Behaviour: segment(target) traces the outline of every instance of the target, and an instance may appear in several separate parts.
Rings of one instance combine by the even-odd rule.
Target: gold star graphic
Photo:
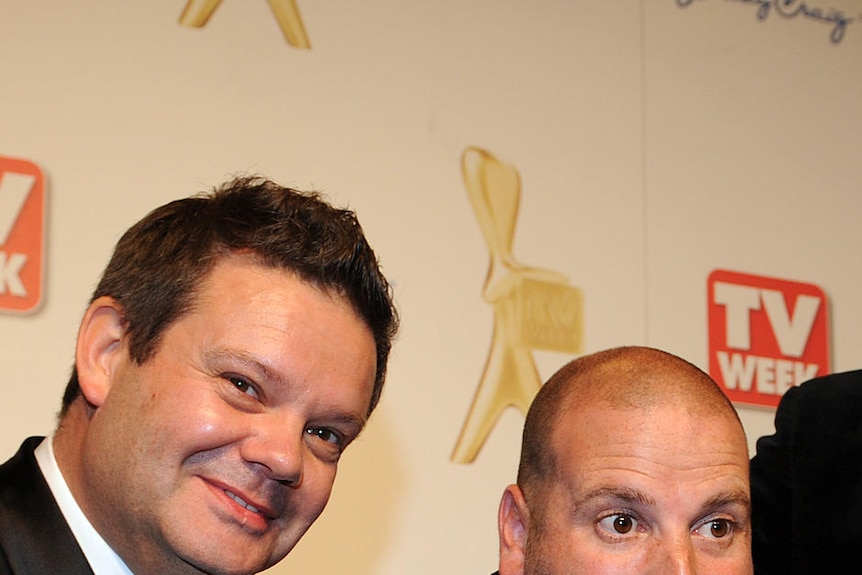
[[[271,8],[288,43],[292,46],[303,49],[310,49],[310,43],[298,8],[294,0],[268,0]],[[204,27],[220,4],[221,0],[188,0],[179,20],[181,25],[197,28]]]

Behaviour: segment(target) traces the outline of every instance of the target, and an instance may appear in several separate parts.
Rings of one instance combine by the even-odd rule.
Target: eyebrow
[[[637,504],[637,505],[653,507],[656,505],[655,500],[640,491],[636,489],[625,487],[618,487],[602,486],[588,492],[574,501],[574,507],[578,508],[599,499],[608,499],[632,505]]]
[[[654,499],[636,489],[625,487],[617,487],[603,486],[588,492],[572,503],[575,509],[600,499],[612,500],[625,504],[655,507],[656,503]],[[745,491],[733,489],[727,492],[720,493],[707,500],[701,507],[701,515],[713,510],[731,506],[741,506],[748,515],[751,511],[751,503],[749,495]]]
[[[287,384],[283,377],[274,370],[254,356],[243,351],[239,350],[223,348],[208,350],[204,351],[204,359],[208,362],[215,362],[227,360],[233,361],[237,361],[256,372],[258,376],[262,375],[264,379],[275,382],[279,385],[286,386]]]
[[[750,496],[744,490],[732,490],[727,492],[718,494],[704,503],[701,508],[702,512],[732,506],[738,506],[743,508],[748,515],[751,511],[751,503]]]

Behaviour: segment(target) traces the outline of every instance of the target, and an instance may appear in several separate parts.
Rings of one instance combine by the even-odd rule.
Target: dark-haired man
[[[517,483],[506,488],[499,508],[500,575],[587,575],[629,573],[664,575],[690,575],[697,574],[750,575],[752,570],[747,442],[736,411],[715,383],[698,368],[664,351],[641,347],[622,347],[582,357],[564,366],[543,386],[532,403],[526,419]]]
[[[353,213],[333,208],[317,195],[297,192],[261,178],[236,179],[211,193],[174,201],[151,212],[122,236],[82,319],[77,340],[74,370],[63,399],[59,426],[49,439],[30,438],[0,470],[0,573],[130,573],[145,574],[256,573],[283,559],[322,511],[329,497],[341,453],[358,436],[379,399],[397,319],[389,287]]]

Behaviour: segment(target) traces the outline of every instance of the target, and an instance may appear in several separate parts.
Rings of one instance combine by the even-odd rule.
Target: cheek
[[[307,451],[304,455],[303,472],[303,486],[293,497],[294,504],[305,507],[305,515],[315,518],[321,514],[327,504],[331,494],[336,476],[336,466],[326,464],[315,458]]]
[[[205,401],[200,397],[201,401],[186,401],[182,405],[174,404],[161,406],[154,410],[157,424],[154,434],[160,436],[165,445],[173,446],[184,458],[198,452],[212,451],[238,441],[247,435],[244,430],[251,426],[251,417],[230,409],[225,405]]]
[[[569,575],[573,573],[580,574],[598,575],[624,573],[644,573],[643,567],[631,558],[618,554],[614,556],[600,546],[587,533],[571,531],[571,527],[548,526],[540,533],[535,533],[528,539],[525,554],[525,575]]]
[[[130,421],[134,423],[142,436],[157,457],[172,455],[184,458],[195,452],[217,447],[234,438],[238,424],[238,414],[229,409],[217,396],[192,382],[180,382],[168,388],[152,388],[139,396],[138,401],[124,407],[131,410]]]

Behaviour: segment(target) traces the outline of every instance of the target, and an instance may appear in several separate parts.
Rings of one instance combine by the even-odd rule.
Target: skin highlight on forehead
[[[603,403],[616,408],[647,408],[668,403],[683,405],[698,413],[731,412],[735,413],[730,403],[710,378],[696,367],[661,351],[647,348],[618,348],[586,357],[580,364],[577,360],[559,372],[548,384],[566,386],[569,401],[586,405],[592,401]]]

